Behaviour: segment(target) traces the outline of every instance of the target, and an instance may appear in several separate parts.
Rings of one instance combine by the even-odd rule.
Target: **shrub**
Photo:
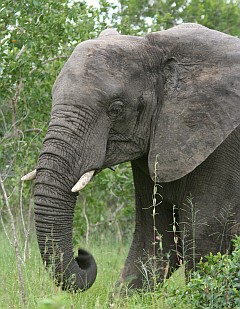
[[[218,308],[216,309],[225,308],[240,308],[240,236],[236,236],[233,241],[234,249],[231,254],[226,253],[226,254],[217,253],[216,255],[210,254],[205,257],[206,261],[201,260],[198,264],[198,270],[192,273],[190,280],[183,289],[176,289],[172,291],[172,296],[169,300],[169,303],[177,305],[179,302],[190,308]]]

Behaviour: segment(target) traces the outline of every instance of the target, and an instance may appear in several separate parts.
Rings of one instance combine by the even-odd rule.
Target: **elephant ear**
[[[192,171],[212,153],[240,123],[240,39],[194,24],[185,24],[171,29],[146,35],[149,44],[158,50],[158,55],[161,60],[161,71],[164,76],[164,92],[158,95],[159,108],[156,113],[153,122],[149,156],[149,168],[152,179],[156,179],[161,182],[169,182],[180,178]]]

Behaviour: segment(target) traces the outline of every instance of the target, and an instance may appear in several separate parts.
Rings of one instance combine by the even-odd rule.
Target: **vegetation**
[[[233,241],[234,245],[234,249],[231,255],[227,254],[224,254],[208,255],[205,262],[201,261],[199,263],[196,271],[192,273],[190,281],[181,289],[173,289],[173,304],[177,305],[180,300],[183,308],[238,308],[240,307],[240,237],[238,236]]]
[[[84,293],[72,294],[64,292],[54,286],[53,281],[44,268],[39,252],[35,238],[33,237],[30,242],[31,242],[29,257],[22,263],[23,267],[23,277],[25,284],[25,289],[26,301],[25,308],[32,309],[45,309],[92,308],[107,308],[111,291],[118,276],[125,257],[127,252],[127,247],[121,245],[116,241],[111,241],[111,238],[106,239],[95,239],[94,243],[90,243],[92,252],[98,263],[99,271],[97,279],[93,287],[89,291],[91,293]],[[7,238],[1,236],[0,241],[1,252],[0,257],[0,309],[14,308],[19,309],[24,308],[22,301],[17,271],[16,258]],[[24,242],[20,242],[20,247],[24,249]],[[83,243],[85,248],[87,245]]]
[[[0,228],[0,286],[1,308],[37,308],[43,298],[42,308],[70,308],[74,303],[76,308],[103,308],[108,301],[109,291],[117,277],[125,256],[134,225],[134,196],[131,171],[128,163],[118,167],[115,172],[108,170],[103,171],[80,195],[76,209],[74,221],[74,244],[95,240],[91,247],[103,272],[90,292],[79,295],[70,296],[57,290],[43,270],[34,238],[29,237],[33,234],[33,216],[32,183],[21,184],[20,179],[25,172],[34,169],[50,117],[51,103],[51,88],[57,75],[74,48],[79,42],[96,37],[107,25],[115,28],[123,34],[142,35],[147,32],[165,29],[182,22],[198,22],[207,26],[240,37],[240,2],[235,0],[177,1],[169,0],[119,0],[115,5],[105,0],[99,0],[99,8],[88,6],[84,1],[50,0],[29,0],[15,1],[5,0],[0,3],[0,23],[1,33],[0,56],[1,60],[0,71],[0,178],[1,185],[0,212],[1,223]],[[181,277],[182,290],[174,289],[171,295],[162,288],[156,293],[135,294],[124,303],[123,307],[132,308],[144,308],[146,299],[146,308],[157,308],[161,301],[165,304],[165,294],[174,304],[174,299],[186,308],[192,292],[197,296],[195,300],[199,307],[206,306],[213,309],[207,299],[213,299],[212,292],[223,295],[224,300],[220,297],[215,301],[221,303],[226,307],[239,306],[239,282],[230,276],[239,261],[239,246],[236,240],[236,255],[209,257],[208,261],[209,265],[218,261],[222,278],[227,274],[228,285],[220,285],[218,279],[214,284],[220,289],[216,290],[209,286],[205,289],[207,282],[206,270],[217,270],[204,263],[200,264],[200,272],[196,273],[189,285],[185,286]],[[107,245],[109,238],[119,245]],[[21,280],[25,283],[24,290],[20,288]],[[121,301],[114,306],[121,308]],[[22,276],[18,275],[20,266]],[[54,305],[47,305],[47,300]],[[181,303],[179,295],[184,299]],[[109,234],[106,238],[106,229]],[[229,291],[226,297],[225,291]]]
[[[235,0],[206,0],[202,1],[196,0],[180,0],[176,1],[172,0],[118,0],[119,8],[113,18],[112,22],[123,34],[133,34],[137,35],[145,33],[148,31],[158,31],[162,29],[167,29],[177,24],[184,22],[197,22],[207,27],[240,37],[240,20],[239,16],[240,8],[240,2]]]
[[[71,294],[62,291],[54,286],[53,282],[49,275],[44,269],[34,236],[31,240],[31,245],[29,255],[23,264],[23,276],[25,283],[25,291],[27,300],[25,308],[48,309],[91,308],[147,308],[160,308],[164,309],[171,308],[181,309],[186,308],[192,309],[207,308],[217,309],[226,308],[239,308],[240,304],[240,237],[237,237],[234,241],[235,248],[231,255],[209,255],[206,262],[200,262],[198,266],[199,271],[193,273],[189,283],[185,284],[183,267],[176,271],[173,276],[162,285],[158,285],[155,289],[147,289],[143,291],[131,292],[126,286],[123,290],[125,297],[120,299],[118,292],[114,287],[128,250],[128,246],[124,245],[110,234],[106,238],[99,237],[95,237],[94,241],[89,243],[90,248],[96,259],[99,267],[99,271],[97,279],[95,283],[91,289],[84,293]],[[0,243],[0,247],[5,249],[1,251],[0,260],[0,309],[15,308],[24,308],[19,293],[19,285],[18,276],[16,270],[16,258],[7,238],[1,236]],[[83,242],[82,246],[87,247],[87,244]],[[20,242],[20,248],[25,244]]]

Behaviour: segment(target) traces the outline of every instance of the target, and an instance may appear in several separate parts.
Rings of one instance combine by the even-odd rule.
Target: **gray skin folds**
[[[194,24],[185,24],[168,30],[149,34],[143,37],[126,36],[118,34],[115,30],[106,30],[97,39],[84,42],[78,45],[62,69],[53,87],[53,100],[51,118],[37,166],[35,190],[35,220],[38,243],[45,266],[51,267],[56,283],[64,289],[85,290],[94,283],[97,273],[97,267],[92,255],[82,249],[78,250],[78,256],[74,258],[72,239],[72,225],[77,193],[70,191],[80,178],[89,171],[99,173],[102,169],[131,160],[133,173],[136,198],[136,225],[131,248],[120,277],[120,282],[127,282],[130,287],[143,287],[144,283],[140,263],[149,263],[154,252],[159,253],[160,240],[163,247],[157,260],[157,268],[160,281],[171,273],[172,269],[184,261],[190,270],[199,258],[210,252],[225,251],[230,247],[232,235],[239,233],[240,169],[240,39]],[[159,182],[156,211],[156,232],[153,228],[152,209],[153,188]],[[173,233],[173,214],[177,225],[177,232]]]

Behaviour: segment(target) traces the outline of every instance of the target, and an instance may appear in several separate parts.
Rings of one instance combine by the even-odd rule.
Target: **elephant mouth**
[[[148,148],[145,140],[141,138],[136,136],[126,137],[121,134],[115,134],[115,132],[111,131],[107,143],[105,160],[101,169],[108,168],[124,162],[131,161],[139,158],[143,156],[148,152]]]

